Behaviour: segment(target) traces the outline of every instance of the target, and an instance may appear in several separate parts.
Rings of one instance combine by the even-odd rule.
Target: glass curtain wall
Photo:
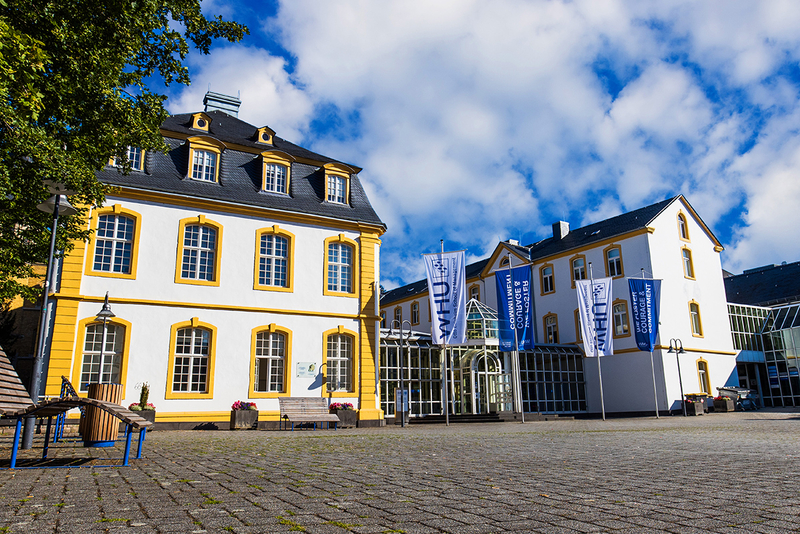
[[[800,406],[800,374],[798,370],[798,354],[800,354],[800,303],[788,306],[772,309],[771,315],[767,320],[762,334],[769,387],[763,393],[763,401],[766,406]]]
[[[403,347],[403,360],[405,388],[409,390],[410,415],[415,416],[441,414],[441,368],[438,348],[431,346],[430,341],[413,335]],[[385,417],[395,417],[395,390],[400,388],[400,350],[401,342],[397,333],[391,339],[386,332],[382,332],[380,352],[380,377],[381,407],[384,411]]]
[[[520,364],[523,406],[524,412],[555,413],[573,413],[587,411],[585,388],[585,378],[583,370],[583,354],[578,347],[570,345],[537,345],[533,351],[520,352]]]

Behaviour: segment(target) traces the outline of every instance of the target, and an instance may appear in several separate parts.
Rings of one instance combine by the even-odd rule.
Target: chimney
[[[241,102],[239,98],[208,91],[205,96],[203,102],[205,106],[205,112],[216,111],[214,110],[221,111],[231,116],[238,118],[238,112]]]
[[[562,239],[569,233],[570,228],[568,222],[560,221],[552,225],[553,233],[553,238],[556,242]]]
[[[508,239],[507,242],[508,243],[511,245],[515,246],[519,246],[519,241],[515,239]]]

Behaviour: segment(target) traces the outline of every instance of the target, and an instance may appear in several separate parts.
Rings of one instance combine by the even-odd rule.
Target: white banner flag
[[[600,356],[613,355],[613,338],[611,329],[613,325],[612,296],[612,278],[594,279],[592,286],[592,280],[576,280],[579,312],[585,353],[587,357],[594,357],[597,348]]]
[[[431,332],[434,344],[458,344],[466,341],[466,296],[465,273],[465,255],[463,250],[457,252],[441,253],[424,255],[426,267],[431,311],[432,325]]]

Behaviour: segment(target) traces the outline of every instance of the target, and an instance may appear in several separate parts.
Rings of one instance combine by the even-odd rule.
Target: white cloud
[[[278,36],[295,63],[289,77],[284,60],[252,47],[228,46],[193,64],[195,84],[172,104],[173,111],[197,110],[209,81],[216,92],[242,91],[242,119],[278,129],[278,134],[314,150],[363,167],[362,179],[372,202],[390,230],[384,237],[382,275],[389,285],[422,276],[418,253],[437,249],[440,237],[467,247],[476,258],[493,250],[495,242],[524,232],[545,238],[554,220],[568,218],[575,227],[683,192],[729,248],[725,261],[738,268],[759,264],[761,255],[778,255],[778,244],[799,237],[787,224],[769,224],[776,212],[768,208],[769,197],[780,191],[780,203],[800,200],[791,179],[798,166],[798,82],[780,69],[795,68],[800,56],[800,4],[793,0],[764,2],[606,1],[553,2],[452,0],[387,2],[294,0],[282,4],[277,15],[259,30]],[[323,109],[336,115],[335,126],[320,130],[311,125]],[[783,249],[786,260],[800,259],[800,253]],[[747,217],[737,217],[738,205],[744,206]]]
[[[281,58],[272,56],[264,50],[240,45],[232,45],[216,49],[208,56],[196,54],[190,56],[193,84],[181,92],[179,97],[168,101],[170,113],[183,113],[203,109],[203,97],[208,90],[229,95],[239,95],[242,102],[239,112],[239,117],[258,126],[268,125],[275,131],[277,136],[293,142],[300,141],[312,117],[313,103],[307,95],[291,81],[285,69],[285,61]]]

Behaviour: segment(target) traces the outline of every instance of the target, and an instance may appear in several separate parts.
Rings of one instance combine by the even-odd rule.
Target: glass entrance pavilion
[[[448,366],[447,372],[450,413],[455,415],[509,412],[513,410],[515,392],[513,387],[512,372],[513,353],[499,351],[497,312],[474,299],[467,303],[467,343],[459,345],[447,346]],[[402,340],[397,330],[381,329],[380,366],[381,405],[386,417],[395,417],[395,390],[400,387],[401,370],[406,387],[410,392],[410,413],[412,417],[443,414],[442,391],[442,347],[432,345],[430,333],[404,331]],[[520,364],[521,404],[526,413],[579,413],[587,411],[582,351],[575,345],[541,344],[530,351],[520,352],[519,359]]]

